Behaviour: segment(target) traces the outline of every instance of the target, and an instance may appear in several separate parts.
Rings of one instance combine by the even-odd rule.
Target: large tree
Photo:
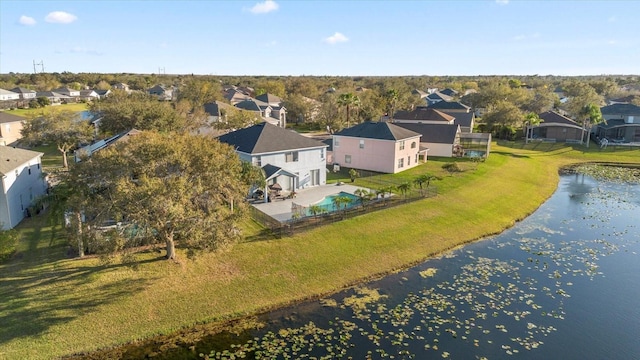
[[[45,143],[50,143],[55,144],[57,148],[61,153],[63,157],[63,164],[64,168],[68,168],[68,162],[67,155],[69,151],[76,148],[80,144],[88,141],[93,138],[94,128],[86,121],[82,120],[78,113],[67,111],[57,111],[53,110],[48,112],[28,118],[24,123],[21,132],[24,141],[30,144],[35,145]]]
[[[243,181],[241,161],[231,147],[209,138],[185,134],[164,134],[153,132],[144,132],[134,138],[102,150],[87,160],[77,165],[76,187],[81,191],[91,194],[91,201],[87,202],[86,213],[91,215],[89,220],[100,224],[107,220],[121,221],[125,228],[131,228],[154,235],[146,243],[158,241],[165,245],[168,259],[176,259],[175,247],[177,242],[189,249],[214,249],[232,242],[240,236],[238,224],[246,213],[244,200],[249,186]],[[120,238],[121,247],[116,250],[140,244],[132,242],[134,238],[123,231]]]
[[[218,81],[210,80],[204,80],[196,78],[191,78],[179,89],[178,98],[179,100],[186,99],[190,101],[195,109],[196,108],[200,107],[207,103],[222,99],[222,87]]]
[[[135,128],[139,130],[174,131],[182,131],[186,129],[186,119],[178,115],[175,109],[168,102],[160,101],[149,95],[142,93],[136,93],[128,94],[122,91],[114,91],[110,96],[91,105],[92,112],[101,114],[100,130],[106,133],[115,134]]]

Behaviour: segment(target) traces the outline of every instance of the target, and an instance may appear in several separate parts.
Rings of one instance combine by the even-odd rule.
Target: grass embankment
[[[101,265],[98,259],[67,259],[65,242],[60,234],[47,227],[43,217],[29,219],[20,225],[22,236],[16,256],[0,268],[0,358],[43,359],[125,343],[163,333],[169,333],[197,323],[221,321],[337,291],[345,287],[416,263],[455,246],[500,232],[532,212],[554,192],[558,182],[558,168],[569,163],[591,161],[640,162],[640,150],[620,151],[592,149],[589,153],[555,144],[522,146],[512,144],[508,147],[495,145],[488,161],[480,164],[464,163],[465,172],[450,176],[441,169],[442,163],[451,159],[433,160],[398,176],[410,177],[427,172],[443,176],[443,180],[437,182],[439,196],[342,221],[289,238],[241,243],[226,252],[205,254],[192,261],[179,251],[182,261],[178,264],[163,260],[160,251],[137,254],[138,265]]]

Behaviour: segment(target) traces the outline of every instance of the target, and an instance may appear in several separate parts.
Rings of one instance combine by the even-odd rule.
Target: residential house
[[[283,190],[289,192],[308,187],[326,184],[326,145],[321,142],[301,135],[294,131],[285,129],[266,122],[258,124],[222,135],[216,139],[232,146],[242,161],[248,162],[263,169],[266,175],[267,185],[279,184]]]
[[[608,101],[608,105],[621,104],[629,104],[634,103],[634,101],[638,103],[640,102],[640,95],[634,94],[633,95],[629,95],[621,98],[612,99]],[[14,91],[13,88],[12,91]]]
[[[86,90],[80,90],[79,100],[91,101],[96,100],[100,98],[99,94],[94,90],[90,89]]]
[[[606,122],[597,125],[593,132],[599,139],[607,138],[609,142],[620,143],[636,143],[640,142],[640,106],[632,104],[613,104],[601,108],[601,112],[603,117]]]
[[[460,141],[461,129],[459,125],[451,124],[408,123],[394,123],[398,126],[421,135],[420,142],[421,148],[427,148],[429,156],[449,157],[462,156],[460,145]]]
[[[274,108],[267,103],[253,98],[249,98],[235,104],[235,107],[245,110],[255,112],[261,116],[263,120],[277,126],[282,127],[286,127],[286,118],[285,111],[284,107],[276,107],[275,111]]]
[[[117,83],[111,86],[116,90],[122,90],[128,93],[131,91],[129,85],[124,83]]]
[[[96,94],[97,94],[99,99],[103,99],[105,98],[111,94],[111,90],[110,89],[102,90],[97,89],[96,91],[95,89]]]
[[[459,112],[451,110],[441,110],[441,112],[454,117],[454,124],[460,126],[462,133],[472,133],[475,125],[475,112]]]
[[[441,90],[440,93],[448,96],[453,98],[454,97],[458,95],[458,91],[455,90],[450,88],[448,88]]]
[[[52,92],[58,93],[66,96],[70,98],[77,99],[80,97],[80,91],[78,90],[72,89],[68,87],[62,87],[52,90]]]
[[[461,103],[457,101],[440,101],[427,106],[430,108],[434,109],[434,110],[465,113],[471,112],[471,108],[468,106]]]
[[[74,99],[69,96],[65,95],[55,92],[51,91],[44,91],[40,92],[36,92],[38,93],[36,95],[38,99],[40,97],[44,97],[48,98],[49,102],[53,105],[68,101],[72,99]]]
[[[36,91],[33,90],[20,87],[16,87],[10,90],[15,93],[19,94],[19,99],[27,101],[27,102],[31,100],[36,99]]]
[[[3,89],[0,89],[0,101],[5,101],[20,100],[20,94],[19,94],[15,92]]]
[[[418,166],[420,154],[426,160],[427,149],[421,149],[420,144],[421,134],[387,122],[376,122],[369,121],[341,130],[333,135],[333,163],[344,167],[386,173],[396,173]]]
[[[452,101],[453,97],[438,91],[431,93],[425,98],[427,106],[428,106],[441,101]]]
[[[3,229],[7,230],[15,227],[26,216],[31,215],[32,210],[29,209],[35,202],[37,198],[46,192],[47,187],[42,174],[41,160],[43,153],[5,146],[0,146],[0,175],[2,175],[0,197],[0,221]]]
[[[163,101],[169,101],[173,100],[174,96],[174,91],[173,87],[168,87],[160,84],[154,86],[147,91],[149,95],[156,96],[158,100]]]
[[[224,97],[227,100],[232,104],[230,105],[235,105],[240,102],[247,100],[251,98],[251,96],[246,93],[239,90],[235,88],[231,88],[225,92]]]
[[[0,145],[4,146],[13,144],[13,143],[22,138],[21,131],[23,127],[23,124],[26,119],[23,117],[3,112],[0,112]]]
[[[539,114],[540,123],[532,126],[527,126],[526,135],[526,141],[541,141],[558,142],[579,143],[583,142],[584,131],[582,125],[567,117],[555,111],[549,111]]]
[[[260,95],[256,97],[256,99],[268,104],[272,108],[271,116],[272,118],[279,119],[282,127],[286,127],[286,109],[283,104],[283,100],[279,97],[269,93],[265,93]]]
[[[412,96],[413,95],[415,95],[420,97],[420,99],[426,98],[429,94],[425,92],[418,89],[415,89],[411,91]]]
[[[393,117],[393,122],[397,123],[404,122],[439,124],[453,124],[456,118],[443,112],[429,107],[419,106],[410,111],[401,110],[396,112]]]

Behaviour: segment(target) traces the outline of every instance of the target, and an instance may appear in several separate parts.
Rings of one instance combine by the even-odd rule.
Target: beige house
[[[22,138],[21,131],[23,127],[23,123],[26,119],[23,117],[3,112],[0,112],[0,145],[7,146],[5,145],[10,145]]]
[[[386,122],[377,122],[367,121],[333,134],[333,163],[344,167],[386,173],[397,173],[414,167],[419,164],[419,155],[426,159],[426,149],[420,149],[420,134]]]

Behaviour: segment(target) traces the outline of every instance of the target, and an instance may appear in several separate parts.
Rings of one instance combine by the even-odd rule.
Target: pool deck
[[[333,195],[341,192],[345,192],[353,194],[358,189],[369,189],[348,184],[349,183],[343,183],[342,185],[332,184],[317,186],[299,190],[297,192],[296,198],[292,199],[286,199],[282,200],[278,199],[268,203],[260,202],[253,203],[252,205],[263,212],[269,215],[280,222],[284,222],[291,219],[291,208],[293,203],[304,206],[308,206],[321,200],[328,195]]]

